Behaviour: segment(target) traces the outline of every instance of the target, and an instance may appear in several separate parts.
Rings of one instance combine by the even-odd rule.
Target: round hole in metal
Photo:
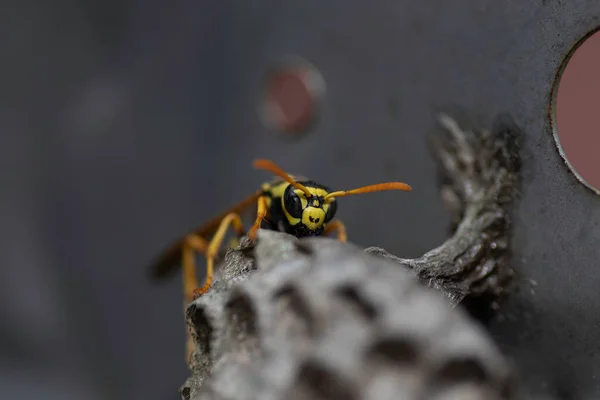
[[[555,80],[552,97],[551,117],[554,139],[561,155],[570,169],[581,182],[596,193],[600,195],[600,30],[595,30],[587,35],[574,46],[563,62]]]
[[[280,63],[269,71],[267,75],[260,110],[261,120],[266,127],[290,137],[296,137],[308,131],[315,125],[319,112],[320,102],[325,90],[325,83],[319,71],[306,61],[300,58],[290,57]]]

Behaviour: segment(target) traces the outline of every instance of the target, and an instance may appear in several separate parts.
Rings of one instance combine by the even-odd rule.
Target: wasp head
[[[282,198],[282,207],[288,221],[298,236],[313,236],[320,235],[324,229],[324,225],[333,219],[337,210],[337,202],[334,198],[324,199],[329,192],[328,188],[311,181],[297,182],[306,189],[305,191],[298,189],[291,185],[287,187]]]

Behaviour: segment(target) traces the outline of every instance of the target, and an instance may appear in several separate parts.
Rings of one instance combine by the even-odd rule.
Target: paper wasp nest
[[[440,166],[443,199],[454,214],[454,236],[438,248],[415,260],[400,259],[378,248],[362,249],[327,238],[297,239],[289,235],[261,230],[257,246],[251,247],[245,239],[240,248],[227,253],[213,288],[186,308],[188,323],[194,334],[197,347],[190,366],[192,374],[180,390],[183,399],[287,400],[362,399],[506,399],[511,397],[511,373],[507,364],[484,330],[461,309],[453,307],[467,296],[500,295],[512,272],[508,264],[509,217],[506,208],[512,200],[519,173],[518,130],[508,118],[499,118],[491,132],[462,132],[454,122],[444,115],[441,119],[444,134],[436,136],[432,144]]]

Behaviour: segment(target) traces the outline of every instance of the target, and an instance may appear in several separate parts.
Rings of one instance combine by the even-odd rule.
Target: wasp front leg
[[[256,219],[247,236],[253,241],[257,240],[256,239],[257,232],[260,227],[263,220],[266,216],[267,212],[267,196],[260,196],[257,202],[257,214]]]
[[[210,243],[198,235],[192,234],[187,236],[183,245],[182,252],[183,276],[184,301],[187,306],[194,298],[194,290],[199,286],[196,274],[196,267],[195,256],[196,252],[203,254],[206,254]],[[212,278],[212,272],[211,274],[211,280]]]
[[[207,262],[206,271],[206,277],[203,286],[192,290],[192,299],[195,299],[208,291],[212,285],[214,270],[214,261],[219,251],[229,227],[232,223],[234,229],[238,236],[242,236],[244,232],[243,224],[239,215],[235,213],[231,213],[224,218],[220,224],[215,234],[204,250]],[[184,268],[186,261],[193,263],[193,254],[188,260],[184,260]],[[192,267],[195,271],[195,266],[192,264]]]
[[[327,225],[324,231],[324,235],[326,235],[326,236],[335,231],[337,231],[338,240],[343,243],[347,242],[347,237],[345,225],[339,220],[334,220]]]
[[[193,300],[193,292],[198,286],[198,280],[196,275],[195,252],[203,253],[204,254],[208,248],[209,244],[206,240],[197,235],[192,234],[185,238],[182,250],[183,274],[184,308]],[[195,346],[192,334],[189,327],[187,328],[186,343],[186,362],[190,363],[190,359],[194,352]]]
[[[209,242],[197,235],[193,234],[186,237],[182,250],[184,290],[184,307],[196,298],[208,291],[212,284],[214,264],[214,259],[217,254],[225,236],[228,227],[231,223],[239,237],[245,233],[240,217],[237,214],[233,213],[228,215],[222,220],[220,225],[212,240]],[[205,284],[199,289],[198,280],[196,274],[195,252],[205,254],[207,262]],[[189,362],[194,350],[195,346],[191,333],[188,329],[186,344],[186,361]]]

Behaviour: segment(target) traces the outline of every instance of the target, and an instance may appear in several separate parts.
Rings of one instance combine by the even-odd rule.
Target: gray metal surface
[[[565,399],[594,399],[600,397],[600,314],[598,261],[600,257],[600,199],[580,184],[565,167],[553,143],[548,113],[552,82],[563,58],[578,39],[600,24],[600,1],[572,0],[446,2],[442,1],[268,1],[157,2],[44,2],[32,1],[10,2],[2,16],[6,49],[2,73],[2,104],[0,146],[2,193],[0,234],[3,242],[1,280],[3,286],[2,353],[11,356],[1,367],[19,371],[8,392],[14,394],[15,382],[34,380],[51,368],[58,383],[47,390],[66,399],[70,381],[101,398],[166,398],[186,374],[182,353],[184,339],[178,281],[158,290],[141,281],[146,264],[164,244],[255,188],[265,175],[248,167],[254,157],[272,158],[288,170],[319,179],[334,188],[347,188],[392,178],[410,183],[412,193],[371,194],[342,200],[338,214],[346,220],[352,242],[380,246],[405,257],[416,257],[443,241],[448,220],[437,194],[433,165],[423,137],[434,125],[436,112],[450,106],[480,114],[485,122],[501,111],[509,112],[526,133],[523,194],[515,214],[514,267],[519,274],[515,290],[489,328],[503,350],[514,360],[529,392]],[[261,126],[256,111],[263,71],[287,53],[303,56],[320,70],[328,88],[320,124],[303,140],[293,143],[281,141]]]

